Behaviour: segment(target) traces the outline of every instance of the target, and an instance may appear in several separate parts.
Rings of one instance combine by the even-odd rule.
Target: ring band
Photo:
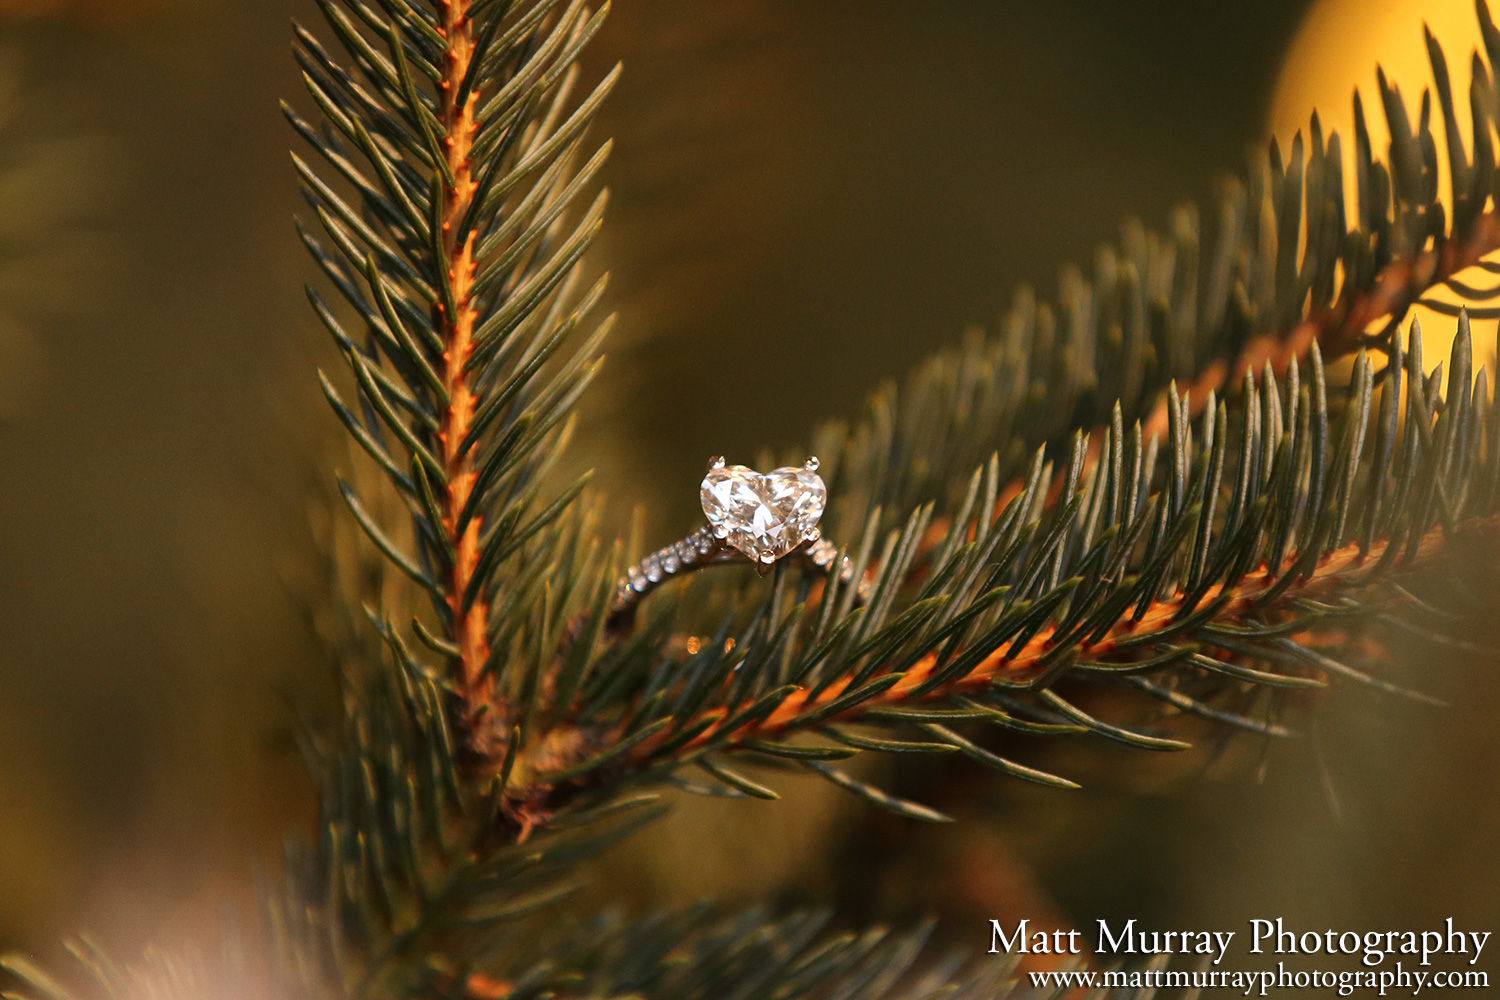
[[[800,467],[785,467],[762,475],[742,466],[729,466],[719,457],[713,459],[700,491],[708,524],[689,536],[650,555],[629,568],[618,580],[608,622],[615,629],[629,622],[639,601],[665,582],[709,566],[734,563],[754,565],[763,576],[783,557],[811,572],[830,573],[839,549],[822,537],[817,525],[826,501],[826,487],[817,475],[818,459],[810,458]],[[854,565],[844,556],[838,569],[838,582],[847,585],[854,577]],[[857,601],[867,597],[868,580],[861,580]]]

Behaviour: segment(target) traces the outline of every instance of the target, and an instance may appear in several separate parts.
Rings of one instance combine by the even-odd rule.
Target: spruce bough
[[[1134,227],[1085,274],[1067,269],[1051,303],[1022,291],[998,330],[941,352],[897,386],[876,393],[862,418],[817,427],[804,454],[819,454],[829,491],[826,537],[848,540],[849,580],[781,566],[767,579],[725,568],[649,596],[629,630],[609,626],[616,577],[636,552],[601,541],[601,497],[555,473],[575,404],[601,367],[603,278],[588,282],[579,262],[600,227],[606,198],[596,185],[609,149],[589,128],[620,70],[590,78],[577,61],[608,11],[556,0],[319,0],[324,27],[295,33],[310,106],[284,109],[304,145],[294,162],[310,212],[297,228],[321,276],[307,296],[348,366],[320,384],[362,456],[339,486],[380,583],[336,582],[344,719],[304,737],[322,811],[316,833],[265,886],[263,953],[270,994],[301,997],[994,997],[1010,989],[1014,970],[998,959],[966,965],[920,957],[926,932],[829,935],[828,914],[686,913],[598,921],[547,933],[525,918],[563,904],[579,864],[659,816],[661,784],[722,796],[777,798],[756,764],[803,770],[914,822],[947,818],[850,775],[839,763],[860,753],[958,754],[1012,777],[1066,789],[1073,781],[1008,759],[987,746],[989,725],[1041,738],[1088,732],[1140,750],[1183,750],[1168,720],[1182,713],[1272,738],[1288,735],[1309,692],[1350,683],[1423,700],[1386,676],[1390,632],[1459,644],[1486,597],[1441,572],[1454,545],[1494,552],[1500,523],[1500,417],[1489,372],[1475,373],[1467,312],[1456,309],[1452,356],[1429,375],[1411,308],[1440,283],[1477,302],[1494,295],[1454,277],[1500,246],[1495,68],[1500,40],[1483,0],[1476,6],[1487,52],[1474,58],[1471,149],[1463,145],[1444,53],[1428,38],[1435,83],[1414,123],[1399,88],[1379,77],[1390,155],[1374,150],[1356,97],[1353,204],[1344,198],[1345,139],[1311,128],[1225,188],[1207,224],[1183,208],[1166,235]],[[129,996],[173,977],[149,964],[121,970],[89,943],[77,947],[103,995]],[[37,996],[73,995],[29,961],[6,959]],[[1082,707],[1097,690],[1116,690],[1110,720]],[[1433,93],[1450,152],[1440,165],[1432,139]],[[1452,178],[1452,204],[1438,200],[1441,172]]]

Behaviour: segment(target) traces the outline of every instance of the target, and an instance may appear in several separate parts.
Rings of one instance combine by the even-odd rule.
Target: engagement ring
[[[781,558],[789,558],[806,570],[828,573],[837,557],[837,548],[822,537],[818,524],[826,507],[827,491],[816,458],[808,458],[802,466],[777,468],[764,475],[742,465],[727,465],[722,457],[715,457],[701,485],[700,499],[708,524],[690,536],[656,552],[632,566],[618,582],[609,621],[616,627],[628,623],[638,603],[657,586],[675,577],[709,566],[726,563],[752,563],[760,575],[765,576]],[[853,565],[846,556],[839,565],[838,580],[846,585],[853,577]],[[857,599],[864,599],[866,587],[862,580]]]

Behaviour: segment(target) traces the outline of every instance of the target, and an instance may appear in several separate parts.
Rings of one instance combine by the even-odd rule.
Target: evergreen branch
[[[755,724],[733,728],[728,743],[738,745],[776,737],[826,721],[851,722],[873,713],[884,719],[911,719],[926,727],[929,718],[986,718],[986,712],[960,709],[944,713],[881,713],[882,708],[912,705],[912,692],[922,688],[939,667],[938,657],[930,652],[899,676],[886,674],[880,691],[847,693],[845,680],[836,681],[815,697],[803,689],[782,699],[767,718]],[[1187,648],[1175,649],[1140,662],[1120,656],[1141,643],[1141,637],[1168,639],[1164,627],[1180,614],[1186,602],[1181,594],[1154,601],[1144,616],[1120,620],[1097,641],[1085,641],[1067,649],[1091,657],[1090,669],[1153,672],[1192,655]],[[1020,684],[1059,648],[1055,631],[1049,628],[1032,637],[1019,649],[997,649],[937,689],[923,696],[938,705],[956,694],[988,691],[998,684]],[[1382,541],[1363,554],[1357,542],[1323,557],[1306,578],[1299,582],[1290,601],[1333,592],[1361,580],[1368,570],[1368,557],[1380,561],[1388,545]],[[1263,585],[1234,589],[1234,599],[1216,604],[1217,621],[1237,622],[1254,613],[1273,613],[1279,605],[1261,606],[1274,575],[1266,571],[1262,577]],[[1281,680],[1299,682],[1292,686],[1322,687],[1316,679],[1247,672],[1246,678],[1265,683]],[[1442,529],[1432,529],[1418,547],[1417,558],[1431,557],[1443,543]],[[707,744],[732,727],[708,727],[698,740]],[[902,749],[902,745],[887,746],[887,741],[868,741],[868,749]],[[1225,588],[1217,584],[1207,597],[1212,602]],[[907,744],[913,748],[931,749],[929,744]],[[1209,662],[1206,657],[1194,660],[1200,664]],[[1211,625],[1202,630],[1212,635]]]
[[[613,745],[625,735],[608,717],[620,712],[632,733],[653,730],[605,768],[574,767],[565,782],[512,789],[542,811],[576,791],[665,774],[693,762],[742,793],[765,797],[772,791],[709,758],[726,754],[774,763],[767,745],[815,727],[858,749],[886,749],[841,728],[857,721],[917,732],[1014,775],[1053,784],[1069,782],[1005,760],[946,725],[969,719],[1031,732],[1091,732],[1138,747],[1172,751],[1186,743],[1099,719],[1064,697],[1063,689],[1120,680],[1176,709],[1273,735],[1285,727],[1214,705],[1259,687],[1292,691],[1323,688],[1330,676],[1389,693],[1411,693],[1326,649],[1323,634],[1408,621],[1415,603],[1406,598],[1458,538],[1490,545],[1500,521],[1500,428],[1487,377],[1471,378],[1468,319],[1460,318],[1446,388],[1423,374],[1420,327],[1413,321],[1405,348],[1394,332],[1384,348],[1392,363],[1377,391],[1371,357],[1361,350],[1347,388],[1331,393],[1315,343],[1307,370],[1294,361],[1284,384],[1268,369],[1262,381],[1248,380],[1235,409],[1212,399],[1192,421],[1189,397],[1173,390],[1169,441],[1143,440],[1139,421],[1126,436],[1115,420],[1098,452],[1108,460],[1084,469],[1085,438],[1074,438],[1067,488],[1050,498],[1044,488],[1047,448],[1038,449],[1026,489],[994,515],[977,501],[997,464],[992,460],[974,474],[947,535],[924,555],[914,552],[931,510],[924,505],[887,537],[866,608],[811,630],[838,592],[804,585],[793,596],[782,573],[748,621],[729,613],[715,638],[691,642],[685,659],[642,638],[605,653],[582,683],[577,716],[559,718],[559,733],[575,725]],[[847,787],[852,779],[809,759],[802,764]],[[918,749],[898,738],[889,749]]]
[[[675,913],[650,915],[629,924],[598,921],[579,929],[551,952],[561,957],[515,977],[489,996],[525,998],[553,995],[564,998],[635,996],[663,1000],[692,1000],[713,996],[797,999],[859,997],[863,1000],[964,1000],[1011,995],[1016,974],[1013,960],[966,964],[924,956],[930,924],[900,934],[878,927],[859,933],[828,934],[829,914],[815,911],[774,918],[759,910],[718,917],[706,906]],[[469,997],[484,995],[470,989]]]
[[[1167,387],[1174,379],[1190,399],[1189,415],[1198,416],[1211,395],[1232,400],[1249,374],[1285,377],[1294,359],[1306,362],[1315,343],[1328,363],[1366,347],[1379,351],[1417,303],[1456,316],[1457,307],[1431,299],[1429,292],[1500,248],[1500,219],[1493,206],[1498,183],[1492,138],[1500,124],[1493,67],[1500,49],[1486,0],[1475,0],[1489,61],[1476,57],[1469,107],[1439,96],[1440,125],[1456,142],[1449,164],[1455,203],[1450,213],[1440,201],[1428,94],[1414,123],[1398,86],[1381,76],[1381,109],[1393,138],[1389,158],[1371,147],[1363,102],[1355,95],[1354,203],[1344,196],[1344,136],[1325,134],[1317,114],[1285,151],[1274,140],[1243,181],[1226,182],[1206,222],[1191,205],[1175,212],[1170,233],[1154,234],[1131,222],[1120,245],[1101,249],[1090,277],[1072,266],[1062,272],[1058,297],[1049,304],[1024,287],[993,336],[971,333],[960,347],[942,352],[906,379],[877,393],[867,419],[853,428],[835,422],[816,432],[810,452],[822,457],[839,538],[856,531],[873,510],[908,510],[935,496],[955,501],[971,470],[995,450],[1001,458],[1000,505],[1023,491],[1028,460],[1041,443],[1061,450],[1079,427],[1091,428],[1086,468],[1097,462],[1118,401],[1124,426],[1139,418],[1144,438],[1168,434],[1172,414]],[[1439,95],[1450,90],[1441,48],[1429,40],[1429,54]],[[921,543],[924,551],[945,537],[948,521],[938,517]],[[1473,120],[1473,149],[1464,148],[1458,115]],[[1062,489],[1060,471],[1048,488]]]
[[[285,114],[316,156],[293,161],[319,231],[298,224],[311,257],[344,304],[308,297],[351,372],[344,388],[320,378],[329,406],[385,480],[369,490],[339,484],[381,581],[396,569],[431,606],[412,612],[399,592],[341,594],[340,612],[364,608],[369,623],[344,623],[342,726],[300,733],[322,810],[313,843],[288,846],[283,883],[265,887],[266,940],[287,993],[312,996],[579,997],[639,993],[663,1000],[733,996],[919,998],[1005,995],[1013,968],[994,963],[975,976],[915,966],[924,934],[824,936],[821,916],[708,918],[705,911],[588,928],[574,940],[536,938],[524,921],[569,894],[577,865],[659,815],[657,797],[620,791],[656,780],[715,795],[775,799],[778,792],[738,767],[802,769],[907,818],[948,818],[854,778],[829,763],[862,752],[959,754],[1012,776],[1061,788],[1074,783],[999,755],[968,724],[1039,736],[1089,733],[1151,751],[1183,749],[1173,732],[1112,721],[1119,703],[1077,695],[1132,690],[1179,712],[1272,737],[1291,733],[1255,699],[1292,699],[1338,680],[1430,702],[1386,676],[1378,640],[1385,628],[1452,643],[1471,610],[1432,582],[1454,547],[1500,539],[1500,413],[1487,372],[1474,381],[1466,311],[1446,371],[1426,376],[1416,323],[1403,346],[1399,324],[1438,285],[1480,302],[1500,294],[1455,277],[1500,245],[1493,139],[1500,117],[1492,76],[1500,41],[1483,0],[1477,6],[1489,64],[1476,58],[1466,150],[1443,54],[1427,37],[1453,192],[1451,211],[1439,202],[1429,95],[1414,125],[1399,89],[1380,75],[1380,105],[1393,137],[1387,160],[1376,156],[1355,97],[1356,205],[1345,204],[1340,139],[1318,123],[1223,192],[1213,226],[1183,210],[1166,239],[1131,226],[1121,247],[1101,253],[1092,281],[1068,270],[1055,305],[1023,292],[995,337],[974,336],[874,398],[866,420],[817,432],[833,499],[827,526],[852,544],[854,580],[798,578],[783,565],[767,585],[715,584],[666,604],[631,636],[611,635],[606,618],[621,551],[599,544],[598,503],[551,478],[574,405],[595,374],[607,321],[584,332],[604,282],[585,287],[577,265],[599,229],[605,196],[584,203],[609,147],[587,150],[584,136],[617,71],[577,99],[577,58],[607,12],[557,0],[317,0],[344,64],[299,26],[297,57],[321,121]],[[79,949],[105,994],[139,986],[95,949]],[[21,958],[5,964],[41,994],[62,1000],[69,991]],[[1323,361],[1358,351],[1349,384],[1330,388]],[[801,742],[815,731],[838,746]]]
[[[303,732],[304,751],[319,787],[319,836],[309,845],[289,842],[283,883],[267,883],[262,892],[269,950],[283,995],[364,997],[429,996],[433,971],[442,966],[495,968],[494,949],[517,936],[531,914],[560,903],[572,890],[569,879],[580,864],[661,815],[654,796],[580,798],[551,816],[553,829],[519,845],[497,836],[507,774],[477,792],[465,779],[463,757],[470,751],[450,738],[450,681],[419,664],[389,620],[374,620],[381,648],[366,648],[367,631],[347,622],[342,677],[347,715],[338,733]],[[593,557],[586,541],[596,534],[586,505],[570,513],[565,534],[544,562],[585,573]]]
[[[340,420],[393,484],[411,519],[411,546],[390,526],[378,524],[351,489],[345,490],[352,510],[381,551],[432,594],[435,623],[418,623],[423,648],[443,654],[461,738],[477,747],[503,744],[520,708],[501,700],[501,691],[520,693],[506,654],[516,627],[537,578],[510,572],[517,558],[555,546],[562,530],[556,523],[580,492],[576,486],[549,497],[543,479],[566,432],[566,418],[596,369],[604,324],[592,335],[577,337],[604,285],[576,296],[578,260],[598,230],[604,196],[575,218],[576,204],[597,175],[609,144],[586,156],[583,135],[617,74],[613,72],[575,104],[576,59],[606,11],[542,1],[515,5],[469,0],[438,0],[429,12],[403,0],[318,0],[329,28],[348,59],[346,69],[306,29],[297,28],[298,56],[308,88],[324,119],[320,128],[286,107],[287,118],[335,176],[294,157],[307,197],[329,242],[303,229],[304,242],[367,333],[357,338],[315,292],[310,292],[318,317],[333,334],[354,376],[357,406],[324,378],[324,391]]]
[[[1398,324],[1425,293],[1500,245],[1491,136],[1500,119],[1489,70],[1477,56],[1470,103],[1475,148],[1464,150],[1441,50],[1428,38],[1443,127],[1456,144],[1448,164],[1455,194],[1451,215],[1439,201],[1429,95],[1414,126],[1398,87],[1380,75],[1380,103],[1393,137],[1388,161],[1374,155],[1360,98],[1355,97],[1355,205],[1345,205],[1340,138],[1323,135],[1317,115],[1285,159],[1276,143],[1245,185],[1225,189],[1214,230],[1204,233],[1192,212],[1179,213],[1171,240],[1129,228],[1122,252],[1104,251],[1092,283],[1065,271],[1060,303],[1049,308],[1024,291],[996,338],[974,337],[875,397],[865,423],[824,427],[814,440],[833,499],[829,534],[860,539],[858,567],[871,600],[856,612],[830,580],[821,607],[778,586],[742,630],[730,615],[719,629],[734,646],[700,651],[685,661],[652,662],[645,637],[602,659],[611,680],[584,691],[577,723],[591,730],[624,699],[632,728],[675,711],[682,725],[662,739],[671,754],[636,761],[648,771],[747,739],[757,740],[879,707],[879,699],[932,701],[983,685],[990,709],[1017,690],[1050,688],[1083,659],[1088,673],[1189,675],[1293,689],[1319,685],[1321,671],[1382,684],[1337,659],[1311,666],[1265,643],[1197,642],[1212,627],[1247,620],[1269,628],[1327,588],[1338,596],[1394,571],[1418,572],[1457,529],[1487,522],[1489,508],[1462,517],[1487,430],[1461,414],[1493,406],[1482,394],[1470,403],[1466,318],[1450,372],[1450,404],[1423,374],[1417,345],[1402,358]],[[1339,433],[1331,427],[1322,359],[1361,351]],[[1365,458],[1375,373],[1365,348],[1382,351],[1408,392],[1403,422],[1398,389],[1382,391],[1375,455]],[[783,704],[765,712],[768,687],[793,678],[803,687]],[[1484,1],[1476,7],[1493,67],[1500,41]],[[1148,744],[1163,741],[1091,719],[1087,729]],[[818,642],[805,646],[802,621],[816,619]],[[758,709],[752,725],[735,710],[748,698]],[[1073,434],[1065,463],[1047,460]],[[708,596],[710,606],[730,600],[721,586]],[[1188,697],[1198,715],[1217,710]],[[1392,460],[1401,473],[1387,490]]]

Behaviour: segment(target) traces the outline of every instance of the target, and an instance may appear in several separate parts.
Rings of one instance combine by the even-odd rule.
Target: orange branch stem
[[[446,475],[445,524],[456,557],[447,596],[452,619],[453,639],[459,651],[457,683],[471,718],[493,699],[493,683],[483,669],[490,655],[487,634],[488,606],[481,598],[464,610],[464,596],[471,584],[478,560],[481,519],[476,514],[460,532],[457,519],[469,500],[476,476],[471,452],[461,447],[474,418],[475,398],[467,370],[478,315],[472,298],[475,268],[472,233],[458,233],[476,191],[471,152],[477,126],[473,116],[478,94],[472,91],[460,104],[459,91],[475,56],[469,0],[440,0],[441,30],[447,40],[440,90],[444,153],[451,183],[443,186],[440,216],[442,246],[453,314],[437,306],[440,333],[445,345],[443,378],[449,399],[439,432]]]
[[[1019,678],[1037,669],[1040,659],[1054,649],[1052,628],[1040,632],[1012,655],[997,651],[979,663],[973,670],[917,700],[911,695],[940,667],[935,654],[927,655],[904,673],[901,680],[870,700],[820,724],[857,721],[868,709],[937,700],[967,690],[982,689],[999,677]],[[1380,541],[1363,554],[1356,543],[1326,555],[1306,578],[1281,597],[1280,602],[1338,589],[1366,566],[1378,563],[1389,543]],[[826,686],[813,698],[806,689],[791,693],[765,720],[742,728],[728,737],[731,745],[754,739],[773,739],[786,733],[803,713],[832,702],[847,691],[850,679],[842,678]],[[1093,660],[1108,658],[1126,640],[1167,626],[1182,608],[1183,594],[1155,602],[1138,622],[1121,621],[1097,642],[1078,644],[1078,657]],[[1226,603],[1215,621],[1240,621],[1256,609],[1256,602],[1275,584],[1278,575],[1262,570],[1256,578],[1237,585],[1239,595]],[[1445,543],[1442,529],[1432,529],[1422,538],[1412,560],[1424,560]],[[724,736],[717,723],[688,744],[687,750]],[[1208,605],[1222,595],[1222,585],[1210,589],[1197,606]],[[648,756],[653,748],[649,743],[641,748],[640,757]],[[1494,526],[1493,519],[1474,523]],[[717,710],[722,720],[725,711]]]
[[[1492,210],[1478,217],[1467,239],[1450,238],[1411,259],[1393,261],[1382,270],[1371,289],[1357,296],[1346,289],[1333,305],[1313,310],[1283,337],[1265,333],[1249,340],[1232,363],[1219,358],[1209,363],[1193,381],[1179,390],[1188,392],[1190,416],[1200,416],[1211,391],[1217,392],[1242,380],[1246,372],[1258,375],[1268,363],[1277,377],[1283,376],[1293,361],[1307,356],[1316,341],[1326,362],[1348,354],[1363,345],[1365,330],[1379,318],[1403,316],[1425,293],[1500,248],[1500,214]],[[1166,398],[1161,398],[1141,422],[1143,440],[1169,432],[1169,415]],[[925,532],[915,565],[921,566],[921,555],[942,543],[952,525],[948,518],[935,518]],[[1000,490],[992,516],[997,516],[1023,488],[1024,482],[1013,479]],[[1089,437],[1085,470],[1097,463],[1103,443],[1103,428],[1096,428]],[[1060,472],[1049,485],[1052,500],[1061,492],[1064,476]]]

